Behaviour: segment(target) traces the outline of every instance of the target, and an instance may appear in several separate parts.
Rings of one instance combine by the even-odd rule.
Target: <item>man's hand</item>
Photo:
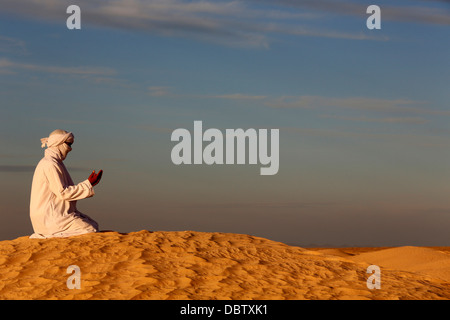
[[[95,169],[88,178],[88,179],[92,186],[94,186],[96,185],[100,182],[103,172],[101,169],[98,173],[95,173]]]

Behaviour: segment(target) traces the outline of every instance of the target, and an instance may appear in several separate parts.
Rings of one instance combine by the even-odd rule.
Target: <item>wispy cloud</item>
[[[158,97],[171,95],[171,87],[165,86],[152,86],[148,88],[149,95],[154,97]]]
[[[395,123],[417,124],[423,124],[429,122],[429,121],[430,120],[419,117],[389,117],[381,118],[359,117],[351,117],[331,115],[321,115],[322,118],[328,118],[340,120],[351,121],[362,122],[385,123],[390,123],[397,124]]]
[[[17,39],[0,35],[0,52],[6,53],[23,54],[27,53],[27,48],[25,42],[19,39]]]
[[[188,208],[208,208],[212,207],[217,208],[244,208],[249,209],[253,208],[257,209],[264,208],[271,208],[275,209],[288,208],[297,208],[295,209],[304,208],[323,207],[328,206],[335,205],[335,202],[327,201],[321,202],[247,202],[211,203],[195,203],[191,204],[187,203],[179,204],[177,203],[167,204],[172,207],[177,207],[182,206]]]
[[[0,154],[0,159],[17,159],[32,158],[36,156],[33,154]]]
[[[115,77],[117,73],[114,69],[108,67],[88,66],[75,66],[73,67],[35,64],[16,62],[6,58],[0,58],[0,74],[15,74],[25,70],[28,73],[32,72],[75,77],[90,80],[96,83],[102,84],[119,84],[123,85],[124,81]]]
[[[100,123],[98,119],[97,119],[90,121],[86,120],[66,119],[60,118],[62,119],[52,118],[34,118],[33,120],[37,122],[48,122],[64,124],[89,125],[96,126]]]
[[[0,172],[20,173],[21,172],[34,172],[36,165],[0,165]],[[70,171],[83,172],[88,172],[92,169],[88,168],[80,167],[68,167],[69,172]]]
[[[395,1],[396,5],[381,6],[383,20],[419,23],[427,24],[450,25],[450,21],[449,8],[443,9],[439,7],[430,7],[430,1]],[[354,1],[342,0],[304,0],[300,1],[288,0],[260,0],[266,3],[275,3],[279,6],[285,6],[293,8],[297,8],[308,9],[320,12],[350,16],[359,16],[364,15],[369,4]],[[447,7],[450,3],[447,1],[443,0],[434,2],[443,4]],[[427,6],[423,5],[427,2]]]
[[[30,172],[34,171],[35,167],[36,166],[24,165],[0,165],[0,172]]]
[[[279,128],[281,132],[295,134],[300,134],[304,136],[318,137],[325,138],[328,140],[341,139],[354,139],[358,141],[366,141],[370,140],[375,141],[382,141],[390,143],[395,143],[399,145],[405,144],[423,147],[440,148],[440,149],[449,145],[450,141],[450,137],[447,135],[417,134],[405,133],[394,133],[374,132],[362,131],[340,130],[321,128],[288,127],[287,127]]]
[[[251,100],[258,101],[264,100],[268,98],[268,96],[262,95],[256,95],[240,93],[236,93],[211,95],[207,94],[183,93],[176,92],[176,88],[168,86],[152,86],[148,88],[148,94],[153,97],[160,97],[183,98],[206,99],[215,99],[238,100],[247,101]]]
[[[298,96],[275,96],[257,95],[249,93],[228,93],[211,95],[193,94],[179,94],[171,87],[149,87],[150,96],[169,96],[175,98],[217,99],[235,100],[245,102],[255,102],[268,107],[276,109],[314,109],[318,110],[322,109],[330,110],[351,109],[360,111],[401,114],[403,116],[392,116],[381,118],[357,117],[350,117],[335,115],[322,115],[322,117],[333,118],[343,120],[370,122],[399,123],[421,124],[430,121],[422,117],[412,116],[404,116],[404,114],[439,116],[450,116],[450,111],[444,110],[433,109],[430,105],[428,101],[420,101],[402,98],[392,99],[386,99],[356,96],[354,97],[333,97],[306,95]]]
[[[219,43],[223,45],[266,48],[270,45],[272,34],[286,34],[296,36],[306,36],[363,40],[386,40],[382,37],[339,30],[335,25],[332,29],[324,29],[311,26],[306,22],[317,19],[318,15],[301,9],[293,10],[274,1],[264,4],[252,1],[215,1],[159,0],[150,1],[138,0],[80,0],[76,2],[82,11],[82,24],[131,30],[172,37],[186,37],[204,41]],[[2,10],[34,18],[64,22],[67,17],[65,10],[71,1],[63,0],[59,1],[49,0],[2,0]]]
[[[450,111],[444,110],[436,110],[428,107],[428,102],[424,101],[419,101],[404,99],[385,99],[362,97],[344,97],[346,98],[315,96],[305,96],[281,97],[264,102],[267,106],[275,108],[296,108],[313,109],[327,107],[342,108],[346,108],[358,110],[389,112],[409,113],[435,115],[446,116],[450,116]]]
[[[235,94],[228,94],[212,96],[210,97],[215,98],[224,99],[237,100],[262,100],[267,98],[267,96],[257,95],[252,95],[237,93],[233,93]]]
[[[174,128],[163,127],[151,125],[137,125],[133,126],[129,126],[131,127],[140,130],[151,132],[155,132],[160,133],[169,134],[173,132]]]
[[[0,60],[0,69],[20,70],[21,69],[29,71],[32,71],[48,73],[68,75],[89,76],[95,75],[108,76],[115,75],[116,71],[110,68],[98,67],[88,67],[84,66],[80,67],[66,67],[46,65],[30,64],[14,62],[8,59],[4,58]]]
[[[422,6],[414,7],[399,7],[387,6],[383,8],[383,19],[394,21],[398,21],[416,23],[429,24],[446,25],[450,25],[450,17],[449,6],[445,9],[439,8],[431,8]],[[446,2],[447,7],[450,3]]]

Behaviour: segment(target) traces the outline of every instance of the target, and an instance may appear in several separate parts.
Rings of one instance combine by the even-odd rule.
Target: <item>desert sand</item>
[[[125,234],[114,232],[104,232],[67,238],[41,240],[24,237],[0,242],[0,299],[59,299],[63,300],[102,299],[191,299],[200,300],[222,299],[301,300],[356,299],[360,300],[423,299],[450,299],[450,251],[448,247],[425,248],[420,247],[372,248],[321,248],[307,249],[288,245],[263,238],[242,234],[183,231],[159,231],[153,232],[144,230]],[[371,289],[367,288],[367,266],[377,264],[381,270],[381,289]],[[71,264],[80,267],[81,289],[70,289],[66,286],[69,275],[66,270]]]

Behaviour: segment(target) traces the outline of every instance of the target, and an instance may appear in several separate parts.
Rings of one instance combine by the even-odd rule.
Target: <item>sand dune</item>
[[[185,231],[181,232],[152,232],[144,230],[127,234],[112,232],[82,235],[73,238],[40,240],[21,237],[14,240],[0,242],[0,299],[245,299],[450,299],[450,290],[448,252],[431,248],[405,247],[358,252],[340,249],[309,250],[249,235]],[[368,276],[366,269],[371,264],[378,264],[381,268],[381,289],[368,289],[366,283]],[[80,267],[81,289],[68,289],[66,282],[71,275],[66,273],[70,264]]]
[[[354,261],[358,261],[367,262],[392,269],[409,271],[429,275],[450,282],[450,253],[448,252],[428,248],[407,246],[405,247],[393,248],[364,253],[350,258]]]

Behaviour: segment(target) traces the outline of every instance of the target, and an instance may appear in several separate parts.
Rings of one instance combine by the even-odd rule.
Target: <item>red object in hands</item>
[[[95,173],[95,169],[88,178],[88,179],[92,186],[94,186],[98,184],[99,183],[103,173],[103,170],[101,170],[97,173]]]

